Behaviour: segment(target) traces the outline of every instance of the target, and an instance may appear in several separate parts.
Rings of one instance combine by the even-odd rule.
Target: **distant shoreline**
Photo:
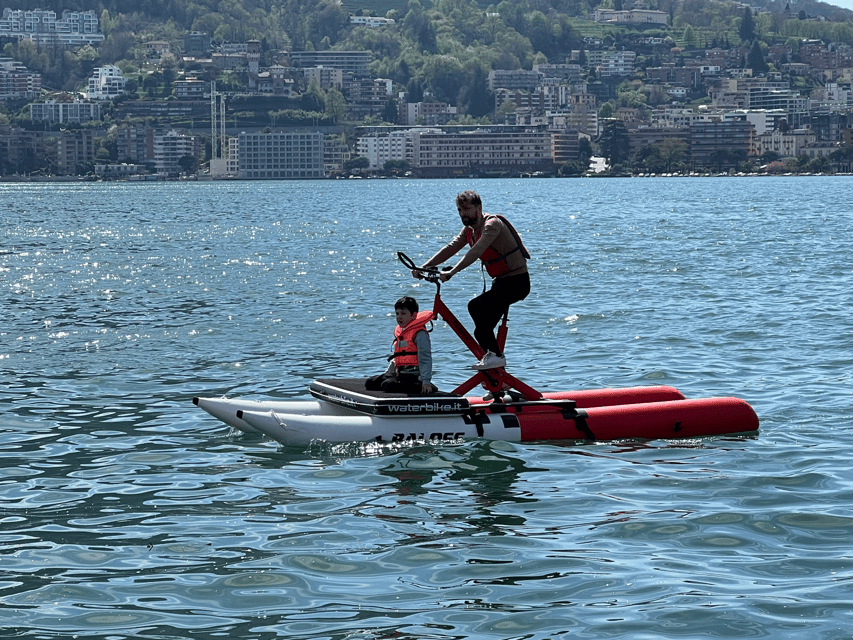
[[[63,184],[96,183],[155,184],[167,182],[202,182],[206,183],[225,182],[321,182],[353,179],[370,180],[456,180],[465,179],[488,180],[515,179],[550,179],[563,180],[629,178],[636,179],[665,178],[714,178],[737,177],[841,177],[853,175],[853,173],[785,173],[693,173],[686,174],[677,173],[653,174],[609,175],[603,173],[579,176],[538,176],[534,178],[527,176],[469,176],[437,178],[410,176],[401,177],[393,176],[372,176],[368,177],[356,176],[349,178],[277,179],[248,179],[232,177],[224,178],[195,177],[173,178],[145,177],[141,179],[117,178],[106,180],[80,176],[54,176],[50,177],[40,176],[0,176],[0,183],[58,183]]]

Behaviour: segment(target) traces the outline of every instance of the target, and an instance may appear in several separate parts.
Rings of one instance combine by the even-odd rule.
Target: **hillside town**
[[[853,161],[853,46],[808,38],[767,47],[719,42],[678,46],[674,40],[637,29],[628,42],[590,36],[563,61],[533,64],[531,69],[493,69],[483,81],[490,117],[473,118],[454,105],[425,95],[415,102],[390,79],[371,75],[372,51],[324,50],[265,50],[260,40],[212,45],[209,33],[187,32],[180,47],[168,41],[146,41],[147,74],[125,75],[117,65],[98,66],[78,93],[43,89],[41,76],[14,59],[0,57],[0,98],[24,115],[0,125],[0,175],[5,179],[39,178],[156,180],[161,179],[316,179],[352,176],[395,175],[439,178],[461,176],[567,176],[588,174],[592,155],[604,156],[609,175],[744,172],[850,172]],[[6,10],[0,20],[0,38],[57,47],[98,46],[103,40],[95,11]],[[589,18],[597,23],[667,27],[669,15],[638,4],[626,10],[598,9]],[[351,23],[367,29],[388,29],[395,23],[391,18],[352,15]],[[321,93],[325,98],[321,111],[298,112],[306,96]],[[155,75],[163,79],[159,85],[148,81]]]

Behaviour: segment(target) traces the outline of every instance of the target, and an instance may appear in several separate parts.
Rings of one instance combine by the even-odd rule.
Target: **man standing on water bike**
[[[440,272],[440,280],[444,282],[479,259],[489,275],[493,278],[491,288],[469,302],[468,309],[475,325],[474,337],[486,353],[472,368],[479,370],[487,370],[506,366],[506,359],[494,335],[494,329],[511,304],[526,298],[530,291],[530,280],[526,262],[530,256],[513,226],[503,216],[483,213],[481,197],[474,191],[469,190],[458,194],[456,198],[456,205],[463,227],[460,233],[420,268],[438,266],[467,246],[468,250],[451,270]],[[412,271],[414,277],[421,278],[419,271]]]

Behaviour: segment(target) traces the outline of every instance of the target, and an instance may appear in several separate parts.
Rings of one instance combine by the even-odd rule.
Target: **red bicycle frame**
[[[504,367],[479,371],[452,391],[453,394],[463,395],[479,384],[487,390],[499,395],[508,388],[517,390],[526,400],[537,400],[543,398],[543,394],[506,372]],[[400,251],[397,256],[403,264],[412,270],[421,273],[423,278],[435,284],[437,288],[433,306],[433,319],[440,317],[444,319],[477,359],[480,360],[485,354],[484,350],[444,303],[440,296],[441,282],[437,269],[423,269],[414,265],[413,261]],[[504,315],[496,336],[499,347],[503,350],[506,342],[508,317],[508,310]]]

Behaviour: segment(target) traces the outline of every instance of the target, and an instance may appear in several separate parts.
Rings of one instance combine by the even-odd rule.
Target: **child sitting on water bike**
[[[404,393],[411,394],[436,392],[437,388],[431,383],[432,366],[431,342],[426,326],[433,318],[432,311],[419,312],[419,305],[413,297],[403,296],[395,302],[395,313],[397,324],[394,333],[394,353],[385,372],[367,379],[365,385],[367,390],[377,390],[390,393]]]

